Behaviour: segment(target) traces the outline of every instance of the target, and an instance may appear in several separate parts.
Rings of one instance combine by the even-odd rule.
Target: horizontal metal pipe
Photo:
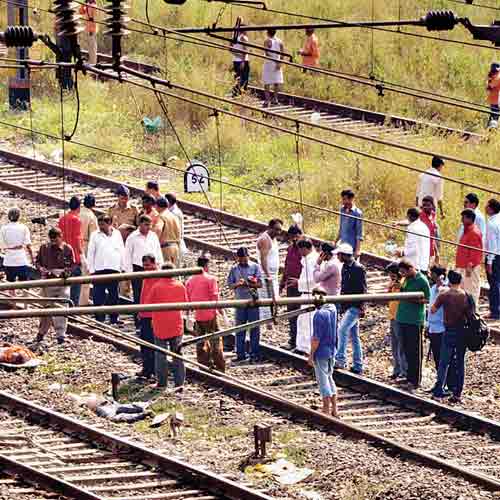
[[[202,273],[202,268],[198,267],[152,271],[147,271],[127,273],[118,273],[102,275],[90,275],[75,277],[23,281],[12,283],[0,283],[0,291],[4,290],[27,289],[44,287],[63,286],[69,286],[79,284],[93,284],[114,281],[122,281],[134,279],[157,278],[166,277],[189,276]]]
[[[76,316],[98,314],[153,312],[180,310],[193,310],[265,307],[285,305],[310,305],[319,306],[324,303],[332,303],[383,302],[404,300],[409,301],[419,301],[424,299],[424,294],[420,292],[405,293],[365,294],[318,297],[313,295],[309,298],[281,298],[277,299],[245,300],[206,301],[194,302],[179,302],[135,305],[76,307],[69,309],[52,308],[40,309],[28,309],[16,311],[0,311],[0,319],[7,319],[33,317],[62,316]]]
[[[258,320],[215,332],[195,337],[182,342],[181,347],[203,342],[214,337],[223,337],[243,331],[251,329],[264,324],[273,322],[276,320],[281,320],[290,319],[306,313],[314,311],[315,307],[311,306],[297,310],[288,312],[267,318]]]

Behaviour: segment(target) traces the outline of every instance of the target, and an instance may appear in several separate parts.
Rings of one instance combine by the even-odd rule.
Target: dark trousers
[[[119,284],[118,280],[113,282],[99,283],[94,284],[93,297],[94,305],[98,306],[107,305],[114,306],[119,304]],[[94,275],[102,275],[119,273],[119,271],[106,269],[108,270],[95,271]],[[118,314],[114,313],[110,315],[111,324],[116,324],[118,320]],[[105,314],[95,314],[96,321],[105,322]],[[108,294],[106,299],[106,293]]]
[[[77,285],[72,285],[70,288],[70,298],[72,301],[75,307],[78,307],[80,302],[80,298],[82,285],[80,284],[75,284]],[[71,275],[73,277],[77,277],[82,276],[82,269],[80,263],[73,268]]]
[[[140,300],[142,288],[142,284],[143,280],[141,279],[132,279],[131,282],[132,286],[133,298],[134,304],[140,304]],[[134,320],[136,328],[139,328],[140,324],[139,319],[137,313],[134,313]],[[145,270],[142,266],[138,266],[134,264],[133,269],[134,272],[141,272]]]
[[[290,327],[289,336],[289,343],[290,347],[294,349],[296,348],[297,330],[297,325],[298,317],[293,318],[289,319],[289,329]],[[300,297],[301,294],[297,288],[288,287],[287,290],[287,297]],[[300,309],[301,305],[287,305],[287,311],[291,312],[292,311]]]
[[[399,323],[400,331],[403,341],[403,345],[408,366],[407,373],[407,380],[417,387],[420,386],[422,375],[422,360],[423,346],[422,325]]]
[[[163,387],[167,386],[167,374],[169,367],[169,363],[165,354],[155,351],[155,369],[158,382],[158,386]],[[186,375],[186,371],[183,360],[175,358],[171,362],[175,388],[182,387],[185,381]],[[165,339],[160,339],[155,337],[154,341],[157,346],[170,351],[176,354],[181,355],[182,336]]]
[[[429,333],[429,337],[431,348],[431,350],[436,369],[436,373],[438,371],[441,357],[441,353],[442,339],[444,332],[439,333]],[[449,390],[453,392],[457,384],[456,378],[456,359],[454,355],[450,362],[450,368],[447,375],[446,381],[446,385]]]
[[[492,269],[492,273],[487,275],[489,286],[489,301],[490,313],[493,318],[500,319],[500,257],[495,257],[493,261]]]
[[[490,120],[494,120],[498,121],[500,112],[500,109],[498,105],[491,104],[490,107],[491,112],[490,113]]]
[[[143,365],[142,372],[143,376],[149,378],[155,374],[155,351],[147,347],[141,346],[141,354]],[[141,318],[140,323],[141,332],[140,336],[141,340],[154,344],[155,342],[152,324],[152,318]]]
[[[249,61],[233,61],[233,65],[235,76],[237,80],[237,86],[239,90],[243,89],[246,90],[248,86],[249,80],[250,70]]]

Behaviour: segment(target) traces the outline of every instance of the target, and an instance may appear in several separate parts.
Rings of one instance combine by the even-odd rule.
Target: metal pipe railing
[[[317,307],[327,303],[351,303],[368,302],[375,303],[393,301],[421,301],[426,300],[422,292],[405,293],[366,294],[333,296],[323,296],[313,295],[309,298],[290,298],[247,300],[204,301],[196,302],[178,302],[150,304],[111,306],[97,306],[76,307],[69,309],[57,309],[53,308],[39,309],[28,309],[16,311],[0,311],[0,319],[58,316],[75,316],[99,314],[153,312],[181,310],[196,310],[238,308],[248,308],[293,305],[312,305]]]
[[[57,278],[23,281],[11,283],[0,283],[0,291],[7,290],[25,289],[60,286],[68,286],[80,284],[96,284],[113,281],[121,281],[137,279],[157,278],[168,277],[189,276],[203,273],[202,268],[198,267],[187,268],[152,271],[146,271],[126,273],[117,273],[102,275],[91,275],[63,278]]]

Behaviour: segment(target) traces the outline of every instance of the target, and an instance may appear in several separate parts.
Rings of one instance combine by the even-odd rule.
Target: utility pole
[[[9,106],[11,110],[28,110],[30,101],[30,81],[28,73],[28,69],[23,67],[15,69],[15,76],[9,76],[8,80],[9,96]],[[7,2],[7,21],[9,26],[22,25],[28,25],[28,0],[16,0],[16,2]],[[17,59],[28,59],[28,48],[24,47],[9,48],[9,57],[14,57]]]

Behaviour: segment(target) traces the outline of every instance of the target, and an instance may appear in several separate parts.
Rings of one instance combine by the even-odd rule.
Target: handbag
[[[469,307],[466,316],[464,327],[464,343],[466,348],[471,351],[476,352],[482,350],[486,344],[489,337],[489,328],[486,323],[477,312],[475,302],[471,294],[467,293],[466,294]]]

